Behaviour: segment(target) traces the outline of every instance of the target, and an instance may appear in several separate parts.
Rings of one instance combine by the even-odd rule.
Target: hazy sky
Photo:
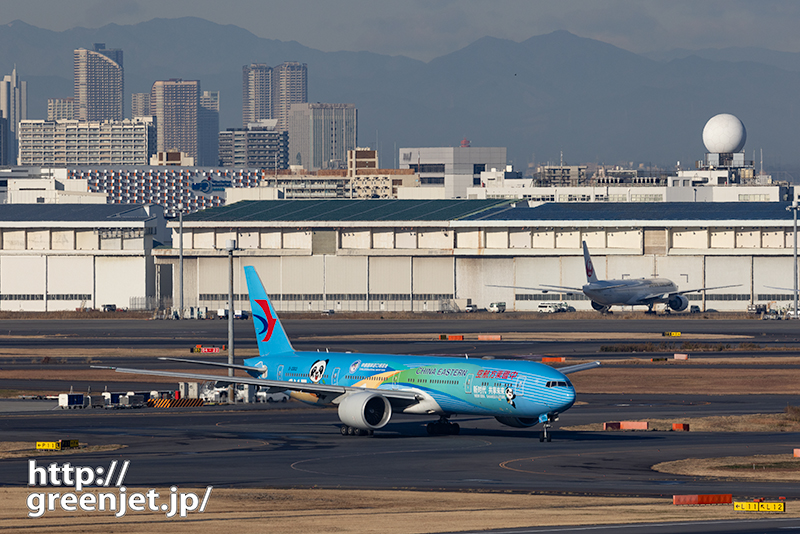
[[[404,55],[425,61],[459,49],[483,36],[490,36],[522,41],[532,36],[563,29],[584,37],[595,38],[635,52],[645,52],[675,48],[719,48],[733,46],[756,46],[784,51],[800,52],[800,2],[793,0],[405,0],[296,0],[290,1],[254,0],[0,0],[0,24],[19,19],[36,26],[58,31],[78,26],[98,27],[111,23],[127,25],[160,17],[169,18],[196,16],[219,23],[240,26],[259,36],[284,41],[294,41],[323,51],[364,50],[393,55]]]

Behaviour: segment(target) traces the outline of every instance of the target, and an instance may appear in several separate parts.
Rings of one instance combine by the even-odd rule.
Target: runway
[[[782,496],[800,499],[800,487],[795,483],[713,480],[656,473],[649,468],[655,463],[692,457],[731,456],[785,453],[798,445],[795,433],[574,432],[555,430],[552,443],[539,443],[537,430],[507,429],[492,419],[460,417],[461,436],[430,437],[424,429],[427,418],[400,416],[373,437],[341,437],[335,410],[311,408],[293,403],[277,406],[268,405],[167,410],[6,412],[0,418],[0,425],[5,441],[51,440],[67,437],[92,445],[125,444],[125,450],[67,457],[74,465],[107,465],[112,458],[132,461],[126,484],[145,486],[184,486],[374,488],[503,490],[573,494],[657,496],[678,493],[732,493],[740,497]],[[662,396],[656,398],[591,395],[580,398],[584,403],[564,414],[559,424],[574,425],[622,418],[696,416],[778,411],[793,399],[781,396],[705,397],[682,398]],[[0,479],[9,486],[27,484],[27,463],[19,460],[1,460]]]
[[[126,484],[143,486],[298,487],[493,490],[574,494],[659,496],[677,493],[732,493],[742,498],[775,497],[800,498],[800,484],[719,480],[661,474],[649,469],[656,463],[687,458],[786,453],[799,446],[796,433],[582,432],[559,430],[559,426],[573,426],[606,421],[781,412],[787,404],[798,404],[798,398],[784,395],[578,395],[580,403],[561,416],[551,443],[538,442],[539,429],[510,429],[488,418],[457,417],[462,430],[459,436],[428,436],[424,426],[431,418],[398,415],[373,437],[341,437],[336,410],[312,408],[299,404],[173,409],[53,411],[52,403],[26,404],[23,412],[11,401],[0,402],[0,427],[4,441],[32,441],[71,438],[91,445],[124,444],[125,450],[68,456],[73,465],[107,465],[111,459],[132,461]],[[626,321],[497,321],[463,320],[461,316],[441,321],[343,321],[339,320],[285,321],[290,336],[335,335],[350,333],[477,332],[537,330],[545,332],[592,331],[596,332],[673,330],[758,336],[762,342],[779,346],[793,343],[798,336],[793,322],[739,321],[678,319]],[[223,339],[223,322],[123,321],[82,322],[63,321],[0,321],[0,334],[7,335],[10,348],[34,347],[46,339],[45,346],[151,348],[155,346],[189,346]],[[436,353],[460,351],[459,342],[369,342],[358,348],[387,352]],[[27,485],[27,462],[20,460],[0,460],[0,484]],[[512,357],[522,352],[524,344],[497,342],[474,344],[478,353]],[[117,365],[158,367],[171,364],[136,356],[113,359]],[[252,322],[237,322],[237,343],[253,349]],[[2,369],[42,368],[40,364],[3,357],[0,362]],[[87,363],[71,360],[64,368],[85,369],[91,379]],[[297,349],[314,350],[314,341],[294,342]],[[588,344],[583,347],[587,356],[599,356]],[[350,345],[344,340],[334,350]]]

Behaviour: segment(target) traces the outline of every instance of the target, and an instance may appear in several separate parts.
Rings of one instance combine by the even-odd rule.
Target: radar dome
[[[703,141],[708,153],[737,153],[742,151],[744,147],[746,139],[746,131],[744,125],[736,116],[729,114],[718,114],[710,119],[706,124],[703,130]]]

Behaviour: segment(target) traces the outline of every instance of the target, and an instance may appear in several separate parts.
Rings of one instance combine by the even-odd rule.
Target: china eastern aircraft
[[[550,285],[543,285],[539,287],[528,287],[489,285],[488,287],[498,287],[535,290],[545,292],[559,290],[566,293],[581,292],[589,298],[594,309],[603,313],[608,313],[612,305],[646,305],[651,312],[655,303],[666,303],[673,311],[685,311],[690,303],[684,294],[722,288],[736,287],[736,285],[719,286],[679,291],[677,285],[669,279],[663,278],[622,279],[604,280],[598,279],[585,241],[583,247],[587,283],[580,288]]]
[[[242,365],[169,358],[160,359],[244,370],[250,377],[226,377],[226,381],[260,386],[270,392],[289,390],[292,397],[311,404],[337,407],[343,435],[369,435],[388,424],[394,413],[438,416],[438,421],[428,423],[428,434],[459,434],[459,425],[449,420],[455,415],[490,416],[506,426],[522,428],[543,424],[540,441],[551,441],[549,430],[552,422],[575,402],[575,390],[566,375],[600,366],[599,361],[556,369],[537,362],[512,360],[355,353],[307,352],[294,350],[254,268],[246,265],[245,270],[259,355],[245,360]],[[111,367],[118,372],[163,376],[195,380],[218,380],[219,376],[190,373]]]

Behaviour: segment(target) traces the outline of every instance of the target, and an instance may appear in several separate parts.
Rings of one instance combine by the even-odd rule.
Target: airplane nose
[[[564,404],[560,407],[560,411],[564,411],[572,407],[575,402],[576,398],[575,391],[573,387],[565,388],[565,397],[563,403]]]

